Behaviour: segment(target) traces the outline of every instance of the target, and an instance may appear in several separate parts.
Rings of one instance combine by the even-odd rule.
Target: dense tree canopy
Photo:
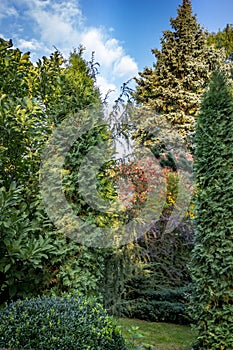
[[[188,266],[193,245],[193,208],[189,206],[192,190],[192,168],[193,158],[186,149],[195,154],[197,194],[195,247],[193,251],[192,271],[195,288],[192,300],[191,311],[198,333],[196,349],[223,350],[232,349],[232,234],[232,144],[233,112],[232,87],[221,70],[216,71],[201,103],[203,93],[215,68],[232,61],[232,25],[227,25],[224,30],[208,35],[201,27],[192,11],[192,0],[184,0],[178,8],[177,17],[170,20],[172,30],[165,30],[161,39],[161,50],[152,49],[156,61],[151,69],[146,67],[136,80],[136,91],[131,94],[136,103],[123,104],[123,113],[116,104],[111,115],[114,131],[107,125],[103,115],[103,102],[95,82],[96,66],[93,55],[90,63],[83,59],[83,46],[72,52],[67,61],[58,50],[32,64],[29,52],[23,53],[13,46],[12,40],[0,40],[0,302],[42,294],[57,295],[68,292],[90,295],[96,294],[110,313],[119,315],[124,307],[127,315],[140,315],[171,320],[186,319],[184,306],[191,282]],[[87,131],[77,137],[66,154],[60,175],[65,200],[73,210],[74,215],[83,219],[83,227],[91,226],[90,234],[96,239],[95,233],[106,227],[117,235],[112,237],[119,246],[99,249],[92,240],[85,245],[70,238],[67,226],[65,235],[54,223],[43,200],[43,164],[57,152],[46,146],[50,136],[74,119],[81,125],[89,111],[94,111],[92,123]],[[150,227],[138,238],[137,232],[133,232],[130,243],[121,246],[117,230],[135,218],[142,224],[145,218],[140,214],[148,204],[153,188],[161,189],[155,202],[161,204],[159,215],[151,218]],[[149,150],[150,158],[137,157],[136,162],[132,155],[126,160],[110,159],[113,151],[112,140],[128,132],[133,139],[132,150]],[[50,200],[51,208],[58,183],[54,182],[48,189],[47,196]],[[57,147],[64,144],[63,135],[68,139],[72,134],[62,134]],[[98,147],[103,143],[107,144],[107,151],[103,154]],[[130,93],[124,83],[125,93]],[[193,138],[197,123],[195,143]],[[82,234],[87,236],[84,228]]]
[[[153,48],[152,52],[155,56],[156,60],[152,68],[145,68],[143,72],[139,73],[140,77],[136,79],[137,84],[134,96],[137,102],[147,106],[158,114],[164,115],[171,125],[175,127],[188,145],[191,146],[190,135],[194,132],[195,119],[200,103],[200,99],[204,88],[216,63],[219,62],[221,54],[212,48],[206,45],[206,41],[207,35],[200,26],[195,15],[192,14],[192,6],[190,0],[184,0],[178,9],[178,17],[170,19],[172,30],[165,30],[161,39],[161,50]],[[160,118],[157,114],[154,118]],[[141,129],[146,129],[143,125]]]
[[[0,157],[1,161],[0,174],[0,242],[0,287],[1,301],[16,297],[35,295],[52,290],[57,293],[73,288],[86,293],[96,292],[97,281],[101,276],[101,270],[98,265],[102,258],[89,250],[66,238],[56,230],[46,213],[39,189],[39,172],[42,152],[46,142],[53,131],[62,121],[81,109],[94,105],[100,105],[99,93],[94,84],[94,80],[88,63],[82,57],[82,50],[72,53],[67,63],[59,52],[55,52],[49,57],[44,57],[33,66],[29,53],[23,53],[18,49],[13,48],[13,43],[0,39],[0,45],[1,54],[0,61],[0,69],[2,78],[0,84]],[[96,141],[98,134],[94,135],[94,142],[87,137],[83,141],[83,147],[87,149]]]
[[[208,44],[212,45],[212,44],[218,49],[224,48],[226,60],[233,62],[233,25],[231,24],[227,24],[225,28],[222,30],[220,30],[216,33],[211,33],[208,35],[207,42]]]

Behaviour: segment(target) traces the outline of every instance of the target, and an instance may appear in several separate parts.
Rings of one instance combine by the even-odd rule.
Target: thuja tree
[[[232,212],[233,208],[232,194],[233,188],[232,166],[233,152],[233,102],[232,89],[222,71],[215,71],[209,86],[204,95],[197,123],[195,169],[197,190],[195,247],[193,251],[191,267],[194,285],[194,292],[191,302],[191,313],[194,320],[197,333],[197,341],[195,349],[216,349],[229,350],[233,348],[233,323],[232,319],[233,307],[233,292],[232,288],[233,280],[233,238],[232,234],[233,226]]]
[[[192,143],[190,139],[194,129],[196,115],[200,104],[200,100],[203,90],[207,83],[214,66],[216,62],[223,59],[220,52],[206,45],[206,41],[207,35],[200,26],[195,15],[192,14],[192,5],[190,0],[183,0],[182,4],[178,8],[178,13],[177,17],[170,20],[172,30],[165,30],[161,39],[161,50],[153,48],[152,52],[155,56],[156,60],[152,68],[145,68],[143,72],[139,73],[140,77],[136,79],[137,84],[134,96],[137,103],[145,105],[159,114],[164,115],[171,125],[175,127],[188,145],[192,148]],[[140,129],[142,134],[145,127],[142,125]],[[159,118],[157,114],[154,118]]]

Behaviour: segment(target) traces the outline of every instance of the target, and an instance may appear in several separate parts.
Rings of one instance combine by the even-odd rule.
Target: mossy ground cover
[[[131,340],[131,335],[129,331],[130,327],[139,327],[138,331],[143,337],[137,339],[137,345],[149,344],[153,346],[157,350],[190,350],[194,339],[195,335],[189,326],[171,324],[167,323],[148,322],[146,321],[135,319],[119,318],[118,322],[121,327],[122,333],[126,340]]]

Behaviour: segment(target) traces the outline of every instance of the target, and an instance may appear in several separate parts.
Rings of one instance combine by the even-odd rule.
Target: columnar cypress
[[[152,52],[155,56],[156,60],[152,68],[145,68],[143,72],[139,73],[140,78],[136,79],[137,85],[134,96],[137,102],[147,106],[159,114],[163,114],[169,122],[175,127],[187,143],[194,129],[195,119],[200,103],[201,96],[216,62],[223,59],[222,54],[213,48],[206,45],[206,41],[207,35],[197,21],[196,15],[192,15],[192,5],[191,0],[183,0],[183,4],[178,7],[178,16],[170,19],[172,30],[165,30],[161,39],[161,50],[153,49]]]
[[[200,111],[197,122],[195,171],[197,188],[196,207],[196,222],[195,245],[192,258],[192,273],[194,284],[194,293],[191,300],[191,312],[198,335],[195,349],[224,350],[233,350],[233,344],[233,215],[233,99],[232,88],[223,72],[219,70],[213,74],[210,84],[203,97]]]

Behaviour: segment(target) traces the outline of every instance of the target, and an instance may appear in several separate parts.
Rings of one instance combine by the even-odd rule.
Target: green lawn
[[[121,327],[122,334],[126,340],[130,340],[131,335],[128,330],[133,326],[138,327],[138,331],[143,337],[138,339],[137,342],[138,345],[147,344],[153,345],[155,350],[190,350],[194,339],[194,335],[189,326],[178,325],[165,323],[148,322],[140,320],[134,319],[124,319],[122,318],[118,320],[118,323]]]

